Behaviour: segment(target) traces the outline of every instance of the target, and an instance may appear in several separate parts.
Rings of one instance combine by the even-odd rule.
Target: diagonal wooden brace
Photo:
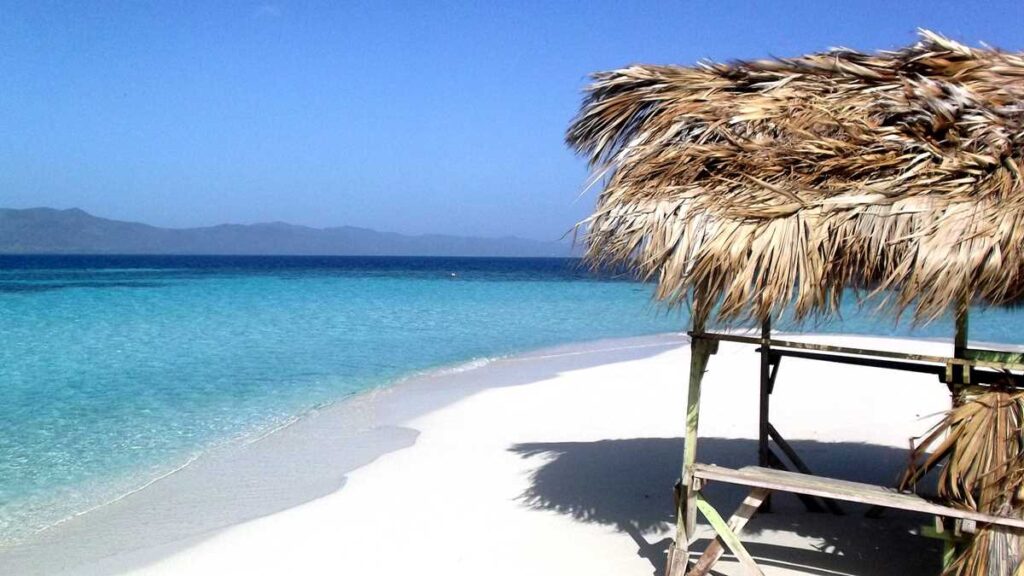
[[[770,491],[763,488],[755,488],[748,495],[727,523],[721,517],[713,507],[698,494],[696,507],[708,520],[718,537],[710,543],[687,576],[705,576],[721,557],[726,547],[732,552],[751,575],[763,576],[763,574],[749,554],[742,545],[737,535],[743,528],[769,495]]]

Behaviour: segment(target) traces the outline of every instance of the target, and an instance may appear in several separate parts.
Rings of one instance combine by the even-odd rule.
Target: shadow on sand
[[[638,546],[638,555],[650,562],[653,574],[662,575],[670,537],[649,543],[644,533],[661,533],[674,522],[672,486],[679,474],[683,441],[679,438],[641,438],[591,442],[517,444],[510,449],[525,458],[541,458],[548,460],[535,471],[530,488],[521,497],[531,507],[563,513],[581,521],[610,525],[630,536]],[[755,515],[742,536],[752,554],[762,565],[790,568],[809,574],[899,575],[940,573],[941,547],[935,542],[909,532],[931,520],[927,517],[889,510],[881,519],[865,519],[863,506],[842,502],[846,516],[806,513],[794,495],[776,494],[772,512]],[[793,446],[819,475],[891,486],[906,462],[906,450],[867,444],[793,441]],[[700,441],[700,461],[738,468],[756,462],[756,440],[705,438]],[[743,488],[713,483],[704,491],[709,500],[727,517],[737,507],[745,492]],[[811,541],[799,548],[793,535]],[[701,551],[708,542],[705,537],[694,546]],[[792,533],[788,538],[775,531]]]

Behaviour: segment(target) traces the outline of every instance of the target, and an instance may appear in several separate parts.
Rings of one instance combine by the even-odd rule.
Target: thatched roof
[[[675,305],[699,294],[697,316],[707,316],[714,302],[718,320],[765,319],[791,306],[797,318],[834,312],[844,287],[871,288],[889,294],[888,303],[897,309],[911,308],[919,321],[932,319],[962,298],[998,306],[1020,301],[1024,287],[1024,55],[968,47],[924,31],[918,44],[898,51],[868,55],[841,49],[797,58],[689,66],[635,66],[595,75],[580,113],[567,132],[568,143],[589,160],[596,181],[605,181],[593,216],[585,222],[587,255],[592,263],[624,263],[658,282],[658,298]]]

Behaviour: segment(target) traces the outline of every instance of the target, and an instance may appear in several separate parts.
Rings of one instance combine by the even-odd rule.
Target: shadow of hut
[[[638,547],[638,555],[650,562],[653,575],[664,574],[666,553],[672,542],[671,532],[656,542],[648,542],[648,534],[656,537],[674,525],[672,487],[681,469],[682,438],[636,438],[590,442],[531,443],[514,445],[510,450],[524,458],[542,458],[546,460],[533,474],[531,485],[520,497],[530,507],[565,514],[577,520],[611,526],[631,537]],[[787,532],[812,542],[810,549],[779,543],[778,537],[750,543],[747,549],[766,566],[786,567],[810,574],[846,574],[895,575],[936,573],[940,570],[941,546],[911,532],[929,519],[919,515],[889,510],[881,520],[864,517],[865,507],[845,504],[846,516],[806,513],[794,495],[777,494],[772,514],[757,514],[745,530],[747,537],[773,532]],[[829,477],[891,486],[906,463],[907,450],[869,444],[793,441],[793,445],[816,471]],[[699,441],[706,461],[734,468],[756,463],[757,440],[704,438]],[[745,494],[744,489],[724,484],[713,484],[706,489],[707,497],[723,510],[736,508]],[[699,555],[710,540],[703,539],[691,551]]]

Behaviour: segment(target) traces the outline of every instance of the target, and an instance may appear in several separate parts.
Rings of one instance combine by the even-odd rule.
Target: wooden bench
[[[702,576],[707,574],[727,547],[750,575],[764,575],[737,536],[772,491],[779,491],[923,513],[943,518],[972,521],[981,524],[994,524],[1024,529],[1024,520],[996,516],[948,507],[931,502],[915,494],[898,492],[894,489],[873,485],[819,477],[806,474],[752,466],[736,469],[703,464],[693,464],[693,495],[697,509],[707,520],[717,535],[694,566],[686,573],[690,576]],[[711,480],[753,488],[728,522],[703,498],[701,491],[704,485]]]

